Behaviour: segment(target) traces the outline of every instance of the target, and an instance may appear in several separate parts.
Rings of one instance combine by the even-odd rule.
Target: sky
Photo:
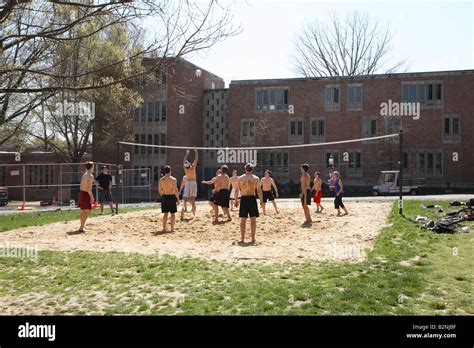
[[[222,4],[231,8],[233,16],[233,25],[241,27],[242,31],[238,36],[228,38],[223,42],[217,44],[207,51],[185,57],[191,62],[224,78],[227,86],[231,80],[298,77],[291,64],[293,41],[305,21],[327,21],[332,13],[343,16],[355,9],[367,13],[382,26],[388,26],[392,34],[393,57],[407,59],[403,72],[474,69],[474,1],[459,1],[455,0],[437,1],[412,0],[408,1],[384,1],[380,0],[368,1],[322,1],[314,0],[298,1],[282,0],[276,1],[254,0],[220,0]]]

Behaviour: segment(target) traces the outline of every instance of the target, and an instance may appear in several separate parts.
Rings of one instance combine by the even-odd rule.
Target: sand
[[[162,223],[160,210],[150,210],[95,218],[88,220],[86,233],[74,234],[78,227],[78,221],[59,222],[43,226],[28,227],[6,232],[0,234],[0,244],[18,245],[35,247],[39,250],[74,251],[81,250],[107,252],[111,251],[134,252],[150,255],[170,255],[178,257],[186,256],[220,260],[232,263],[244,263],[248,262],[271,263],[290,261],[302,262],[306,260],[356,262],[364,260],[368,251],[382,228],[387,225],[387,216],[391,208],[391,203],[355,201],[346,204],[350,214],[339,218],[327,203],[326,210],[321,214],[316,214],[314,205],[310,207],[314,223],[309,227],[302,226],[304,215],[298,202],[280,202],[280,214],[276,214],[271,205],[267,207],[267,215],[257,219],[257,245],[239,244],[240,237],[238,211],[232,212],[233,221],[219,224],[213,224],[209,205],[198,205],[197,216],[192,220],[192,213],[187,213],[181,222],[178,215],[174,233],[161,233]],[[250,233],[245,240],[250,242]],[[248,232],[251,225],[247,222]]]

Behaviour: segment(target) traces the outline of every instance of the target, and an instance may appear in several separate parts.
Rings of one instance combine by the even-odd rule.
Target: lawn
[[[32,212],[4,215],[0,215],[0,232],[3,232],[24,227],[43,225],[61,221],[70,221],[79,219],[79,210],[62,210],[60,211],[54,211]],[[160,207],[160,205],[141,208],[119,208],[119,214],[140,210],[149,209],[155,209]],[[93,218],[99,216],[100,209],[93,209],[90,218]],[[109,206],[104,206],[104,215],[110,215],[111,213]]]
[[[317,262],[289,263],[268,265],[256,264],[235,265],[200,259],[147,256],[135,253],[65,252],[40,252],[38,262],[26,259],[4,258],[0,261],[0,312],[7,314],[114,314],[193,315],[197,314],[286,315],[446,315],[474,314],[472,298],[474,263],[473,232],[443,235],[420,229],[418,224],[411,221],[417,215],[438,216],[437,210],[419,209],[419,204],[439,204],[446,208],[448,203],[407,201],[405,205],[406,218],[400,217],[395,202],[389,218],[390,226],[383,229],[367,259],[360,263]]]

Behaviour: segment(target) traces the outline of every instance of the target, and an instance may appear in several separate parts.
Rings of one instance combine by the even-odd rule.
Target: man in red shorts
[[[79,232],[86,232],[85,227],[85,223],[91,212],[92,206],[94,202],[94,197],[92,191],[92,186],[95,180],[93,173],[94,166],[93,162],[86,162],[86,171],[83,175],[81,179],[80,186],[80,190],[78,200],[78,205],[80,209],[80,227]]]
[[[321,213],[324,209],[321,204],[322,192],[322,181],[321,176],[319,171],[316,171],[314,177],[313,195],[314,201],[315,202],[317,206],[317,210],[316,211],[317,213]]]

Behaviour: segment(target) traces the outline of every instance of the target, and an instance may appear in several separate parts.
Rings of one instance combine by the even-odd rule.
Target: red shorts
[[[89,193],[84,191],[80,191],[79,193],[78,200],[78,205],[80,209],[87,210],[91,210],[92,208],[91,200],[90,197]]]
[[[316,191],[313,191],[313,195],[314,201],[315,203],[319,203],[321,202],[322,194],[322,190],[319,190],[316,194]]]

